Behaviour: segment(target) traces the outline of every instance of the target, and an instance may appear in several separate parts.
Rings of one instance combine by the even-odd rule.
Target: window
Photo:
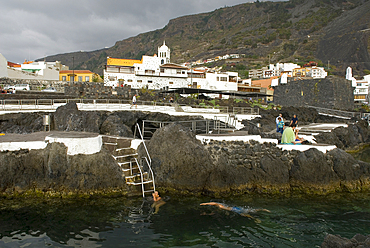
[[[227,81],[227,77],[220,77],[220,81]]]
[[[152,83],[152,81],[150,80],[148,80],[148,83]]]
[[[126,80],[129,82],[133,82],[133,80],[131,79]]]
[[[62,81],[66,81],[66,76],[62,76]]]
[[[83,81],[83,77],[82,76],[78,76],[78,81],[81,82]]]
[[[138,83],[142,83],[142,80],[137,80]]]
[[[89,76],[85,76],[85,82],[90,82],[90,77]]]
[[[162,73],[164,73],[164,68],[161,68],[160,71]]]
[[[364,95],[355,95],[354,98],[357,99],[366,99],[366,96]]]
[[[182,74],[185,74],[185,71],[182,71]]]
[[[116,77],[114,76],[109,76],[109,81],[115,81],[116,79]]]
[[[220,81],[219,78],[220,77],[217,77],[217,81]]]
[[[74,76],[70,76],[70,81],[75,81],[75,77]]]
[[[173,82],[169,82],[169,84],[173,84]]]

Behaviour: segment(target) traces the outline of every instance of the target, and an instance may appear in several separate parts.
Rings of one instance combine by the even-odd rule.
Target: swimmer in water
[[[159,196],[159,195],[158,191],[154,191],[156,192],[152,193],[153,198],[154,202],[151,207],[154,208],[155,208],[155,210],[154,214],[157,214],[159,210],[159,208],[165,204],[167,203]]]
[[[220,207],[218,208],[234,212],[242,216],[248,217],[254,219],[249,213],[255,213],[259,211],[271,212],[269,210],[265,209],[256,209],[248,208],[234,207],[230,207],[220,203],[213,202],[209,202],[207,203],[201,203],[200,205],[202,206],[207,205]]]

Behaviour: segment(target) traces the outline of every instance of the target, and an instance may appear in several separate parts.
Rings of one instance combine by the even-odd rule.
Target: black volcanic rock
[[[63,144],[57,143],[49,143],[45,149],[33,150],[23,150],[11,152],[9,151],[0,152],[0,171],[1,175],[0,182],[0,192],[13,193],[20,193],[27,191],[34,190],[56,192],[78,192],[85,193],[97,191],[122,190],[127,190],[126,185],[120,167],[113,158],[107,151],[103,150],[95,154],[85,155],[80,154],[72,156],[67,155],[67,149]]]
[[[76,103],[70,102],[65,105],[58,107],[54,114],[53,113],[54,125],[55,129],[59,131],[79,131],[92,132],[99,133],[101,124],[103,123],[102,116],[99,112],[81,111],[78,110]]]
[[[179,191],[188,190],[195,192],[231,193],[262,192],[270,193],[281,192],[330,193],[328,192],[366,190],[370,188],[370,164],[356,160],[350,155],[339,149],[335,149],[325,154],[316,149],[312,148],[304,152],[294,151],[283,151],[274,144],[270,143],[261,144],[255,141],[246,142],[236,141],[211,141],[203,146],[190,131],[178,124],[172,124],[156,131],[151,140],[147,143],[149,152],[152,158],[154,171],[157,185],[166,188],[171,188]],[[145,156],[145,151],[141,145],[139,152],[139,157]]]
[[[109,115],[104,121],[100,129],[100,133],[108,135],[118,136],[129,137],[133,137],[133,135],[132,131],[127,125],[123,124],[123,122],[121,118],[120,118],[116,115]]]
[[[209,174],[213,166],[211,158],[208,152],[200,142],[201,141],[196,140],[195,135],[188,129],[178,124],[171,124],[161,129],[157,130],[148,144],[148,148],[149,152],[152,156],[152,166],[156,176],[156,183],[181,190],[198,190],[203,188],[208,180]],[[141,144],[139,158],[146,154]]]
[[[348,149],[353,148],[361,144],[368,143],[370,142],[370,127],[366,121],[361,120],[354,124],[349,124],[348,128],[342,127],[338,127],[333,130],[329,133],[322,133],[315,136],[316,141],[319,143],[323,143],[335,145],[339,148],[344,149]]]

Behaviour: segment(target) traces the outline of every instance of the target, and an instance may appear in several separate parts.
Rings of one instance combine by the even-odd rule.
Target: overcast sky
[[[25,59],[32,60],[55,54],[79,51],[90,51],[112,46],[118,41],[149,31],[163,28],[170,19],[186,15],[209,12],[224,6],[232,6],[242,3],[254,1],[241,0],[129,0],[45,0],[25,0],[7,1],[3,0],[1,4],[0,27],[0,52],[8,61],[22,63]]]

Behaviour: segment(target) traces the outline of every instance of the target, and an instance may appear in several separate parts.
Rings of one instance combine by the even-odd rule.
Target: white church
[[[177,64],[171,63],[170,58],[171,53],[170,49],[164,42],[162,46],[158,47],[158,55],[150,56],[144,55],[140,60],[112,58],[108,56],[106,67],[104,71],[104,80],[105,86],[117,87],[128,86],[134,89],[149,88],[147,89],[159,90],[165,88],[171,89],[188,88],[223,91],[237,91],[237,83],[239,78],[237,72],[213,72],[207,69],[188,68]]]

